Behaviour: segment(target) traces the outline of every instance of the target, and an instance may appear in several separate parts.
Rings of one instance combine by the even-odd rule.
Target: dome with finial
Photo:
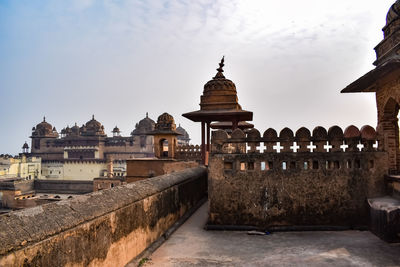
[[[151,132],[155,129],[155,122],[148,116],[148,112],[146,112],[146,116],[145,118],[141,120],[135,125],[135,129],[131,132],[131,135],[145,135]]]
[[[29,144],[28,146],[27,142],[25,142],[22,147],[22,149],[29,149]]]
[[[68,135],[72,133],[72,131],[70,127],[69,126],[68,124],[67,127],[65,129],[65,133]]]
[[[82,135],[105,135],[104,130],[104,126],[94,118],[94,115],[92,115],[92,119],[86,123],[84,129],[81,128],[82,132]]]
[[[180,141],[185,144],[189,144],[190,139],[189,135],[185,129],[179,124],[179,125],[176,129],[176,131],[181,135],[177,137],[178,141],[178,144]]]
[[[165,112],[158,117],[157,122],[155,126],[155,129],[161,131],[167,131],[172,130],[172,131],[176,130],[176,127],[175,122],[173,116]]]
[[[46,118],[44,117],[43,116],[43,121],[32,128],[32,136],[49,137],[56,137],[57,135],[58,134],[53,132],[53,127],[50,123],[46,122]]]
[[[235,84],[230,80],[225,78],[223,74],[224,61],[224,57],[223,57],[217,69],[217,74],[209,81],[204,85],[203,95],[201,97],[200,105],[202,110],[217,110],[224,109],[241,110],[241,107],[238,103],[237,93]]]
[[[71,129],[71,133],[75,135],[79,135],[80,131],[80,128],[77,124],[76,122],[75,124]]]
[[[113,129],[112,133],[120,133],[120,130],[116,125]]]

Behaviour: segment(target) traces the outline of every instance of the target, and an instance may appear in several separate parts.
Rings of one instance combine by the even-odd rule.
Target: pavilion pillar
[[[205,146],[205,123],[203,120],[201,123],[201,152],[202,160],[202,164],[205,164],[206,153]]]

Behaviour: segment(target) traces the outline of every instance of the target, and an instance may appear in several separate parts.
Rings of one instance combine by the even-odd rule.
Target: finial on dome
[[[46,122],[45,117],[44,115],[43,120],[43,122]]]
[[[219,68],[215,70],[217,70],[218,71],[215,77],[213,78],[225,78],[223,74],[224,70],[223,71],[224,63],[224,56],[223,56],[219,64]]]
[[[148,118],[148,112],[146,112],[146,118]]]
[[[92,120],[94,120],[94,113],[92,116]]]

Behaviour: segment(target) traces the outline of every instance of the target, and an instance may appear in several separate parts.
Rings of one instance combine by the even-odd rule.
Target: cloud
[[[354,121],[355,124],[367,122],[374,124],[375,106],[369,95],[340,95],[339,90],[371,68],[374,57],[373,47],[382,39],[381,29],[385,21],[385,15],[393,0],[374,1],[370,0],[339,1],[317,0],[292,1],[238,0],[158,0],[150,1],[128,0],[114,1],[110,0],[38,1],[32,0],[22,4],[17,1],[0,2],[0,94],[5,101],[0,107],[0,125],[9,125],[2,133],[0,147],[6,152],[18,152],[19,145],[29,137],[29,129],[44,115],[59,129],[76,121],[81,124],[87,121],[93,113],[110,131],[116,124],[127,135],[148,110],[154,119],[165,110],[175,116],[176,121],[188,130],[195,143],[199,141],[199,126],[182,118],[180,114],[197,109],[203,86],[214,74],[221,55],[226,55],[226,75],[236,83],[240,102],[243,107],[255,112],[255,124],[261,131],[267,127],[295,127],[301,123],[312,125]],[[326,104],[327,95],[330,99],[331,106]],[[360,112],[349,112],[351,107]]]

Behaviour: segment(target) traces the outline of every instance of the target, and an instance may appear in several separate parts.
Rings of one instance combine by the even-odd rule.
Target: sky
[[[262,133],[271,127],[279,131],[286,126],[295,131],[302,126],[312,129],[317,126],[329,127],[337,124],[343,128],[353,124],[360,127],[366,124],[376,126],[376,106],[374,93],[340,94],[340,90],[373,68],[372,63],[376,57],[373,49],[383,38],[382,28],[385,24],[386,13],[395,0],[304,0],[300,1],[252,0],[147,0],[72,0],[66,1],[44,0],[0,0],[0,153],[18,154],[25,140],[30,143],[31,128],[41,122],[44,116],[59,131],[66,126],[81,125],[90,120],[92,115],[103,124],[108,136],[116,124],[127,137],[137,122],[145,117],[146,111],[155,122],[160,114],[167,112],[174,116],[176,124],[185,128],[196,145],[200,140],[200,125],[182,117],[183,113],[198,110],[204,84],[214,76],[221,57],[225,56],[225,76],[236,84],[239,101],[243,109],[253,111],[255,127]]]

